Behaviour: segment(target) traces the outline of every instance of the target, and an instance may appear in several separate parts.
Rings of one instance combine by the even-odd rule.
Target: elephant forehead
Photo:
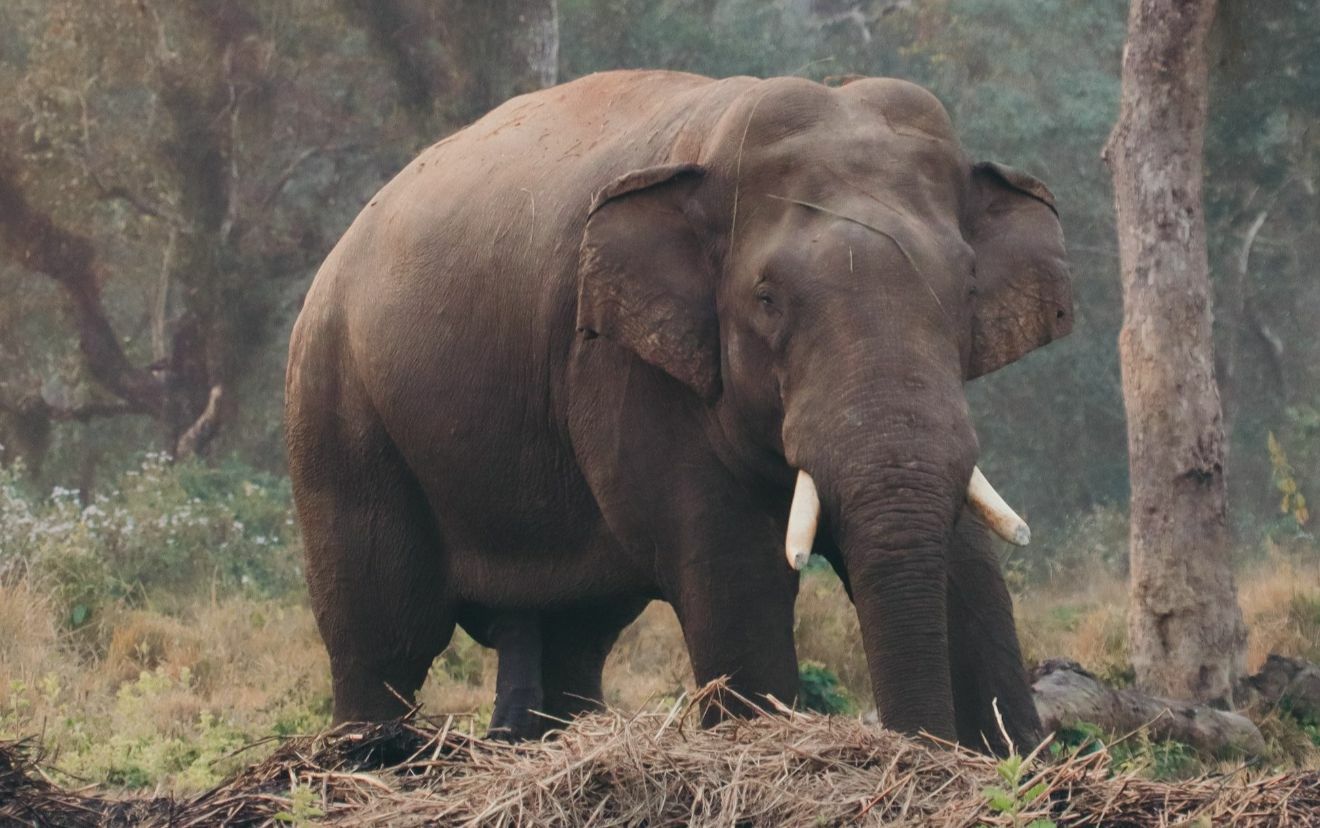
[[[738,137],[742,145],[770,144],[797,134],[860,126],[872,132],[885,132],[956,144],[957,140],[951,120],[943,106],[932,93],[911,82],[887,78],[864,79],[836,88],[796,78],[774,78],[766,81],[746,94],[740,108],[742,132]]]
[[[849,130],[821,130],[818,134],[794,136],[749,154],[738,173],[740,189],[753,197],[763,195],[775,199],[793,199],[815,203],[836,203],[840,198],[867,204],[867,212],[915,223],[943,222],[960,214],[960,204],[966,194],[967,165],[956,145],[895,135],[878,135],[856,128]]]
[[[862,79],[841,88],[838,93],[854,108],[870,113],[882,120],[887,128],[900,134],[956,143],[956,137],[950,117],[940,101],[929,91],[913,83],[891,78]]]
[[[782,194],[818,198],[841,191],[864,192],[893,201],[909,200],[914,211],[928,216],[959,209],[970,168],[954,136],[948,116],[935,96],[914,84],[890,79],[862,80],[835,89],[798,78],[776,78],[751,87],[721,121],[706,162],[738,182],[738,190],[774,187]]]
[[[797,215],[788,214],[770,233],[762,272],[779,276],[802,275],[813,281],[836,282],[865,286],[877,284],[872,280],[879,275],[889,288],[909,281],[934,288],[951,283],[970,271],[974,258],[970,248],[950,223],[930,225],[915,223],[855,201],[832,205],[788,205]]]

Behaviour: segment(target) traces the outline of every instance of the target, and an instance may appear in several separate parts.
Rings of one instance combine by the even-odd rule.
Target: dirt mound
[[[452,720],[435,721],[414,717],[378,725],[349,725],[321,735],[289,740],[267,759],[213,789],[191,798],[115,796],[61,788],[48,780],[30,742],[0,743],[0,824],[76,825],[271,825],[302,821],[365,824],[616,826],[916,824],[925,825],[1026,825],[1039,818],[1061,826],[1204,824],[1247,826],[1320,824],[1320,772],[1247,779],[1245,772],[1170,784],[1111,772],[1105,752],[1023,762],[1021,767],[959,750],[935,748],[853,720],[792,713],[730,722],[705,731],[694,726],[697,699],[664,712],[587,716],[545,742],[512,746],[471,737],[452,728]]]

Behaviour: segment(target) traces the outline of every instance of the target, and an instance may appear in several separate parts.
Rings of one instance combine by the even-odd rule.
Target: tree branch
[[[441,85],[449,80],[447,72],[428,57],[424,42],[428,31],[421,21],[412,19],[405,7],[396,0],[338,0],[346,17],[365,32],[371,45],[389,65],[403,106],[424,118],[432,115],[436,100],[442,97]]]
[[[57,225],[49,215],[33,207],[19,183],[16,167],[9,158],[0,156],[0,249],[6,250],[14,260],[30,270],[44,274],[58,283],[66,294],[79,336],[81,350],[90,373],[97,381],[139,413],[158,415],[164,404],[164,388],[150,373],[135,367],[130,363],[114,332],[100,294],[100,279],[92,243],[85,237]],[[11,144],[10,131],[0,126],[0,145]]]
[[[192,425],[182,434],[177,442],[174,454],[175,458],[185,458],[203,453],[210,441],[218,431],[220,424],[220,405],[224,393],[222,385],[216,385],[211,388],[206,406],[202,413]]]

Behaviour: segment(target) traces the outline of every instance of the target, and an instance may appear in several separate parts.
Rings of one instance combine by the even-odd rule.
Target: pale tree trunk
[[[535,82],[537,88],[543,88],[555,85],[558,75],[559,29],[557,0],[537,0],[522,4],[522,26],[516,28],[513,37],[513,55],[525,58],[527,77]]]
[[[431,130],[473,120],[513,96],[553,85],[557,82],[559,39],[558,0],[431,0],[431,6],[403,0],[337,0],[342,11],[368,35],[370,43],[391,68],[403,104],[418,117],[418,126],[429,136]],[[446,103],[440,124],[431,122],[438,103]]]
[[[1231,703],[1234,680],[1242,671],[1246,636],[1231,568],[1224,471],[1225,445],[1220,400],[1214,371],[1210,296],[1202,192],[1202,155],[1207,102],[1206,37],[1216,10],[1213,0],[1132,0],[1123,64],[1120,116],[1104,151],[1114,179],[1124,299],[1124,321],[1119,343],[1128,427],[1131,486],[1131,599],[1129,613],[1130,650],[1138,687],[1164,697]]]
[[[554,85],[557,81],[559,38],[558,0],[488,0],[481,4],[465,4],[460,22],[454,33],[454,46],[461,56],[461,63],[467,77],[464,94],[469,117],[477,117],[510,97]]]

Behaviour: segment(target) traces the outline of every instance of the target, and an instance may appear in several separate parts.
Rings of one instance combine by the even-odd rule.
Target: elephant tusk
[[[810,475],[805,470],[799,470],[793,498],[790,509],[786,539],[786,555],[790,567],[800,571],[805,567],[812,551],[820,513],[820,501],[816,486]]]
[[[978,467],[974,467],[967,491],[967,502],[985,521],[989,527],[1004,540],[1019,546],[1024,546],[1030,543],[1030,529],[1026,523],[1003,499],[984,476]]]

